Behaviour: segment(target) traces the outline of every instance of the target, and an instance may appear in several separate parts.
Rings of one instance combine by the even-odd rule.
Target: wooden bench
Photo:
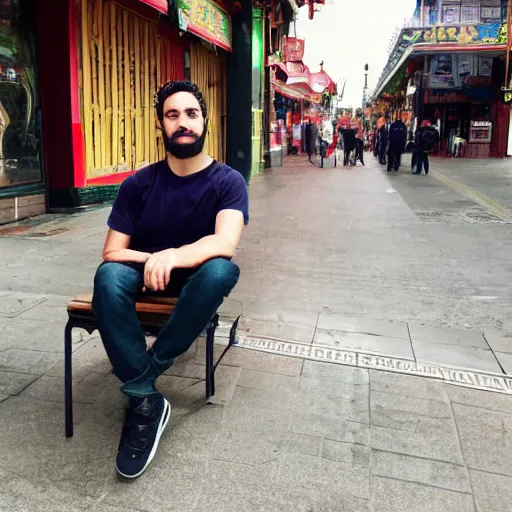
[[[73,436],[72,379],[72,329],[81,328],[92,334],[97,328],[96,320],[92,308],[92,295],[81,295],[73,298],[67,307],[69,319],[65,328],[65,433],[68,438]],[[139,300],[136,304],[136,311],[145,333],[156,336],[172,314],[177,302],[176,298],[154,298],[147,297]],[[207,401],[215,394],[215,384],[214,377],[215,371],[221,360],[232,345],[236,343],[236,334],[239,318],[235,320],[230,330],[228,345],[214,365],[214,336],[220,318],[216,313],[206,327],[206,368],[205,372],[206,396]]]

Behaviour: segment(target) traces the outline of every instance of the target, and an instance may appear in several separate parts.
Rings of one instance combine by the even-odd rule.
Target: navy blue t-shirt
[[[181,177],[173,173],[164,159],[141,170],[126,179],[120,187],[107,223],[111,229],[131,236],[130,249],[152,253],[193,243],[204,237],[215,233],[216,216],[221,210],[230,209],[242,211],[246,225],[249,219],[248,210],[248,190],[243,176],[237,171],[215,160],[206,168],[192,175]]]

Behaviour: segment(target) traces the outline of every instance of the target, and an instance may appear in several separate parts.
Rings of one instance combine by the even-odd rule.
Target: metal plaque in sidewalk
[[[178,0],[179,25],[181,30],[187,31],[227,51],[232,51],[232,28],[230,15],[219,6],[208,0]]]
[[[319,362],[336,364],[355,367],[370,370],[377,370],[433,379],[464,387],[512,395],[512,377],[508,375],[482,371],[478,370],[424,362],[377,353],[350,349],[341,349],[333,347],[309,344],[261,336],[249,336],[245,334],[238,334],[236,346],[242,348],[279,355],[293,357]]]

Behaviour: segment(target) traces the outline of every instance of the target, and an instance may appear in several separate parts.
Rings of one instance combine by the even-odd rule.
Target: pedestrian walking
[[[103,342],[115,374],[123,383],[121,391],[129,400],[116,459],[116,467],[119,474],[127,478],[136,478],[144,472],[154,456],[162,433],[169,421],[171,406],[157,388],[155,382],[194,342],[238,281],[240,270],[231,260],[248,218],[248,193],[245,181],[240,173],[215,160],[203,150],[207,131],[207,107],[203,96],[197,86],[189,82],[168,82],[158,92],[156,98],[156,113],[162,132],[167,158],[139,171],[125,180],[121,185],[108,220],[109,229],[103,252],[103,262],[97,270],[94,282],[93,308]],[[135,308],[137,296],[146,293],[154,293],[178,298],[175,311],[149,351]]]
[[[398,173],[401,163],[401,157],[405,150],[407,137],[407,127],[402,120],[398,119],[391,124],[389,128],[389,136],[387,170],[389,173],[393,170]]]
[[[312,162],[312,155],[316,154],[316,150],[318,134],[318,130],[316,124],[312,123],[311,119],[308,119],[308,123],[305,130],[305,136],[306,142],[305,144],[309,162]]]
[[[433,126],[429,120],[425,120],[421,124],[420,128],[417,130],[415,144],[415,151],[412,158],[412,166],[414,174],[418,174],[421,175],[424,166],[426,176],[429,172],[429,155],[439,143],[440,138],[438,130]]]
[[[356,135],[355,130],[351,128],[344,129],[343,136],[344,158],[344,166],[355,165],[355,158],[352,157],[352,153],[356,150]]]

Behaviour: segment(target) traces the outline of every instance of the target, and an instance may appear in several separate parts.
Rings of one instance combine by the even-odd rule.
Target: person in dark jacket
[[[387,155],[388,153],[387,171],[391,172],[392,168],[397,173],[401,164],[401,157],[405,150],[407,135],[407,128],[405,124],[402,120],[398,119],[391,124],[389,128],[389,141]]]
[[[363,166],[365,166],[364,159],[364,143],[363,139],[359,138],[356,139],[355,158],[355,159],[356,164],[358,159],[361,162]]]
[[[312,123],[311,119],[309,119],[305,130],[306,146],[306,154],[307,152],[309,162],[312,162],[312,155],[316,153],[316,148],[318,133],[318,129],[315,123]]]
[[[425,174],[428,175],[429,171],[429,154],[439,143],[440,138],[438,130],[427,120],[422,122],[421,127],[417,130],[416,137],[416,147],[413,156],[412,164],[413,170],[416,166],[416,170],[415,174],[422,174],[422,168],[425,167]]]
[[[343,132],[343,136],[344,158],[344,166],[348,166],[350,163],[350,156],[352,152],[356,149],[356,135],[355,130],[351,129],[345,129]]]

